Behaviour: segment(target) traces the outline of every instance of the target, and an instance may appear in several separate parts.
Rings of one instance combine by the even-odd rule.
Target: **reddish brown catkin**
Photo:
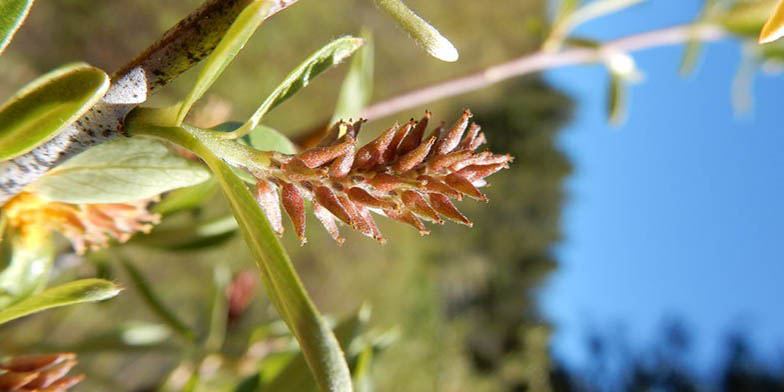
[[[452,221],[470,226],[471,222],[458,210],[450,199],[461,200],[463,195],[483,201],[488,200],[478,189],[487,185],[485,178],[509,165],[513,158],[508,155],[494,154],[489,151],[475,151],[486,139],[478,124],[468,123],[473,114],[466,108],[458,121],[450,129],[439,125],[428,138],[423,138],[431,116],[428,111],[420,121],[412,120],[402,126],[395,124],[375,139],[360,148],[355,144],[364,119],[352,124],[339,122],[318,146],[295,155],[276,155],[270,170],[262,174],[258,173],[257,199],[276,232],[282,233],[280,207],[281,203],[292,221],[302,244],[306,242],[304,200],[310,200],[314,207],[314,214],[338,243],[344,242],[338,231],[337,221],[383,243],[384,239],[369,211],[412,225],[423,235],[428,233],[421,220],[443,224],[442,216]],[[338,139],[338,131],[342,127],[348,131]]]
[[[66,376],[69,371],[77,364],[76,355],[72,353],[56,353],[58,354],[26,355],[13,357],[4,362],[0,363],[0,391],[13,392],[35,391],[46,392],[64,392],[74,385],[80,382],[84,377],[83,375],[73,376]]]

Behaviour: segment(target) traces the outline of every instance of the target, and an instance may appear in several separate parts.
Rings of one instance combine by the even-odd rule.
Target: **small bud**
[[[429,205],[422,195],[413,191],[406,191],[402,193],[403,203],[412,211],[419,216],[423,218],[436,223],[443,224],[443,220],[439,217],[437,212]]]
[[[400,157],[394,166],[394,169],[401,172],[406,172],[411,170],[419,164],[426,158],[437,139],[435,136],[431,136],[426,142],[421,144],[413,150]]]
[[[302,245],[304,245],[307,241],[305,234],[306,224],[305,208],[303,199],[297,188],[293,184],[283,183],[281,191],[282,203],[287,213],[291,220]]]
[[[275,186],[262,178],[257,181],[256,192],[256,199],[260,207],[264,213],[273,230],[280,236],[283,232],[283,228],[280,207],[280,200]]]
[[[458,151],[436,156],[428,162],[428,168],[433,171],[437,171],[454,165],[471,157],[474,151],[466,150],[461,150],[463,151]]]
[[[372,168],[377,165],[385,163],[383,158],[395,134],[399,127],[397,123],[384,132],[371,142],[359,149],[354,164],[354,168],[361,170],[367,170]]]
[[[339,231],[333,216],[329,211],[316,202],[314,202],[313,205],[314,210],[314,214],[335,241],[340,245],[344,244],[344,239],[340,236]]]
[[[77,360],[68,360],[57,365],[51,367],[39,373],[38,377],[25,385],[25,389],[35,389],[46,388],[50,386],[55,382],[63,377],[77,364]]]
[[[354,162],[355,152],[355,146],[353,143],[346,151],[344,154],[338,157],[334,160],[330,166],[329,171],[330,176],[334,178],[340,178],[346,176],[350,171]]]
[[[357,187],[353,187],[348,190],[348,195],[351,200],[355,202],[372,208],[387,209],[395,209],[398,207],[394,202],[380,199],[375,197],[363,189]]]
[[[348,139],[340,143],[322,147],[317,147],[306,151],[299,154],[298,157],[308,168],[312,169],[320,166],[346,153],[349,149],[353,149],[354,139]]]
[[[412,212],[408,211],[384,210],[385,215],[392,219],[408,224],[416,228],[422,236],[429,234],[430,230],[426,230],[424,225]]]
[[[473,224],[460,212],[446,196],[436,193],[430,193],[429,196],[432,207],[437,211],[453,221],[472,227]]]
[[[509,166],[505,163],[496,163],[498,164],[482,165],[474,165],[466,167],[455,173],[455,174],[464,178],[472,183],[478,179],[482,179],[504,168]]]
[[[318,186],[315,191],[314,194],[318,202],[336,217],[348,225],[352,225],[352,221],[350,216],[338,198],[333,191],[325,186]]]
[[[443,155],[449,153],[457,147],[460,142],[460,139],[465,131],[469,120],[473,116],[469,109],[465,109],[461,117],[458,121],[439,141],[436,145],[435,150],[436,155]]]
[[[445,177],[445,181],[448,185],[466,195],[475,199],[487,202],[487,198],[480,192],[478,190],[471,182],[460,176],[455,174],[451,174]]]
[[[423,176],[419,179],[425,181],[425,189],[431,192],[439,193],[462,200],[462,193],[459,192],[445,183],[433,177],[427,176]]]
[[[426,111],[424,116],[404,138],[398,147],[398,154],[401,155],[408,153],[420,145],[431,116],[431,112]]]
[[[479,125],[475,123],[471,123],[468,128],[468,130],[465,136],[458,146],[457,148],[460,150],[467,149],[471,149],[470,147],[473,141],[477,136],[477,135],[481,129]]]

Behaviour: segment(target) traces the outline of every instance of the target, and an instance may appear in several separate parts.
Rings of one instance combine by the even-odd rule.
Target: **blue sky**
[[[684,79],[677,72],[683,47],[661,48],[640,52],[634,56],[647,78],[631,90],[626,124],[618,129],[606,125],[606,72],[599,66],[572,67],[546,72],[546,78],[573,97],[578,103],[574,120],[564,131],[559,143],[575,164],[575,172],[566,185],[569,197],[563,220],[565,239],[557,250],[562,267],[542,292],[542,306],[558,328],[553,345],[556,353],[579,365],[584,358],[585,334],[591,326],[606,330],[622,326],[632,343],[640,345],[650,342],[666,318],[676,315],[684,320],[695,338],[694,357],[700,366],[710,365],[721,347],[716,344],[730,330],[743,328],[766,355],[784,358],[784,310],[780,304],[784,293],[784,191],[784,135],[781,118],[784,89],[784,77],[758,74],[754,84],[755,104],[752,113],[739,117],[733,113],[730,92],[732,80],[740,61],[738,42],[727,41],[706,46],[697,73]],[[609,38],[690,21],[699,10],[700,0],[652,0],[634,9],[587,24],[577,31],[582,35]]]

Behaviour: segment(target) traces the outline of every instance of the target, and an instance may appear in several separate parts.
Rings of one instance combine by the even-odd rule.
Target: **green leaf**
[[[272,7],[277,4],[277,0],[255,0],[244,9],[238,16],[215,49],[206,60],[194,86],[187,97],[179,106],[175,125],[181,124],[193,105],[213,84],[250,38],[258,27],[267,17]]]
[[[134,237],[132,241],[141,245],[175,251],[199,250],[209,247],[217,246],[224,243],[235,235],[237,230],[237,223],[233,216],[226,216],[202,222],[190,223],[181,227],[169,228],[157,227],[148,235]]]
[[[140,352],[146,353],[155,352],[172,352],[180,348],[172,343],[170,327],[160,324],[131,321],[102,332],[88,334],[84,339],[74,343],[70,342],[60,345],[52,345],[42,344],[41,350],[49,351],[86,353],[109,352],[125,353]]]
[[[153,211],[162,215],[169,215],[176,212],[195,209],[200,206],[217,192],[218,186],[217,181],[211,177],[209,179],[199,184],[174,190],[168,193],[161,202],[154,207]]]
[[[298,341],[305,355],[306,361],[319,385],[323,391],[351,391],[352,387],[349,370],[339,344],[308,296],[286,252],[247,187],[222,160],[217,157],[193,135],[184,129],[160,127],[144,124],[137,124],[130,118],[126,123],[128,132],[160,137],[189,149],[199,155],[208,165],[218,180],[249,248],[256,261],[261,273],[261,278],[271,301]]]
[[[363,31],[362,37],[366,42],[353,59],[349,70],[343,82],[334,113],[329,124],[333,124],[341,119],[359,118],[361,112],[370,101],[372,96],[374,67],[374,46],[372,38],[372,34],[368,31]]]
[[[432,56],[443,61],[450,62],[458,61],[459,56],[458,51],[450,41],[440,34],[438,30],[410,9],[401,0],[376,0],[376,3],[385,11],[419,44]]]
[[[72,203],[117,203],[149,198],[173,189],[194,185],[206,181],[210,176],[209,171],[200,164],[181,157],[170,151],[159,141],[147,138],[136,137],[132,138],[122,138],[93,147],[60,165],[32,184],[29,189],[44,199]]]
[[[258,150],[265,151],[275,151],[287,154],[296,154],[298,150],[297,146],[287,137],[278,131],[270,127],[263,125],[257,125],[250,133],[243,136],[240,141]],[[244,125],[239,122],[228,122],[218,125],[212,129],[223,132],[231,132],[240,128]]]
[[[275,151],[287,154],[294,154],[298,153],[298,148],[290,139],[275,129],[262,125],[258,125],[252,132],[247,135],[249,145],[259,150],[266,151]]]
[[[33,0],[4,0],[0,2],[0,55],[10,42],[16,32],[23,23],[26,18],[33,3]]]
[[[363,43],[363,39],[347,36],[334,40],[314,53],[292,71],[272,93],[263,102],[257,110],[244,125],[226,136],[230,138],[239,138],[252,131],[257,127],[265,114],[273,108],[288,99],[311,82],[316,76],[335,65],[340,63],[354,53]]]
[[[611,125],[620,126],[624,122],[626,106],[626,85],[623,77],[615,73],[611,73],[608,89],[608,118]]]
[[[100,279],[85,279],[67,283],[56,287],[49,288],[1,310],[0,311],[0,324],[28,315],[52,308],[81,303],[100,301],[116,296],[122,290],[112,282]]]
[[[766,22],[774,11],[775,4],[775,0],[763,0],[759,1],[740,1],[733,3],[732,7],[723,15],[720,21],[726,29],[732,33],[742,36],[749,37],[759,37],[760,32]]]
[[[194,331],[178,318],[175,313],[168,308],[150,286],[140,270],[135,267],[128,259],[121,259],[121,262],[129,276],[134,286],[146,305],[173,331],[177,333],[188,341],[193,341],[195,337]]]
[[[300,351],[294,358],[292,358],[284,368],[278,372],[277,376],[266,383],[258,390],[264,392],[294,392],[317,391],[317,387],[312,376],[303,371],[305,367],[305,359]],[[352,343],[357,337],[361,335],[367,324],[369,316],[369,308],[364,306],[358,310],[358,311],[342,320],[334,329],[334,333],[344,351],[347,352]]]
[[[784,0],[779,0],[773,12],[768,20],[767,20],[762,29],[758,40],[760,44],[770,43],[784,36]]]
[[[14,303],[40,291],[45,287],[50,271],[55,259],[55,250],[49,235],[44,237],[32,244],[27,244],[18,236],[7,236],[3,241],[3,261],[0,265],[5,267],[0,272],[0,309]]]
[[[580,25],[584,23],[625,9],[641,3],[646,0],[595,0],[565,15],[560,19],[557,22],[543,46],[547,50],[555,50],[559,48],[573,30]]]
[[[210,314],[209,330],[203,345],[206,352],[219,352],[224,344],[226,333],[228,311],[228,307],[226,295],[226,289],[230,283],[231,279],[231,275],[229,269],[224,265],[215,265],[213,272],[213,293]]]
[[[82,63],[78,63],[59,68],[38,78],[23,88],[0,107],[0,160],[6,160],[27,152],[55,136],[58,130],[74,121],[84,114],[103,97],[110,84],[109,76],[101,70]]]

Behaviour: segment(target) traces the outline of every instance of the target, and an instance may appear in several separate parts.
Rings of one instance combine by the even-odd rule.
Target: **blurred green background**
[[[383,220],[379,223],[389,243],[382,245],[345,229],[346,243],[339,248],[310,217],[307,246],[300,247],[289,225],[283,239],[316,304],[325,313],[340,319],[367,302],[373,309],[371,325],[381,331],[396,327],[400,338],[374,360],[372,375],[376,391],[490,391],[545,388],[548,376],[547,347],[549,329],[540,319],[534,302],[535,289],[556,266],[550,249],[559,238],[558,225],[562,199],[561,182],[571,169],[568,161],[553,145],[558,128],[570,117],[571,101],[535,76],[450,100],[445,100],[367,125],[364,140],[374,137],[390,122],[420,115],[428,108],[437,120],[453,121],[464,107],[471,107],[495,152],[515,155],[513,167],[494,176],[487,191],[490,205],[468,200],[458,206],[474,223],[473,229],[451,224],[431,228],[432,234],[421,239],[415,230]],[[203,101],[208,105],[192,120],[207,126],[229,119],[244,120],[287,73],[305,57],[335,37],[370,28],[374,34],[376,51],[375,100],[439,81],[530,52],[540,44],[547,4],[539,0],[499,0],[490,5],[473,0],[407,2],[435,25],[459,48],[462,56],[458,63],[442,63],[428,56],[368,0],[303,1],[265,23]],[[134,0],[114,1],[64,0],[36,2],[29,19],[0,61],[0,96],[6,96],[39,74],[66,62],[82,60],[111,71],[128,61],[201,2],[197,0],[170,1]],[[113,301],[47,313],[4,327],[0,350],[14,353],[37,348],[79,349],[82,370],[90,376],[78,390],[145,390],[161,383],[177,365],[184,353],[165,344],[131,352],[95,342],[114,327],[142,321],[158,322],[132,288]],[[235,236],[214,246],[191,251],[166,251],[132,243],[80,260],[74,256],[60,257],[57,281],[99,273],[133,287],[118,262],[118,255],[133,261],[151,281],[151,285],[185,322],[203,333],[208,320],[213,266],[220,263],[235,272],[256,268],[240,237]],[[330,117],[347,66],[327,73],[268,116],[264,122],[295,138]],[[229,329],[224,353],[228,359],[242,354],[254,329],[277,318],[259,286],[251,306]],[[176,228],[229,214],[219,194],[198,211],[171,217],[160,228]],[[198,71],[192,70],[151,100],[152,105],[166,105],[184,96]]]

